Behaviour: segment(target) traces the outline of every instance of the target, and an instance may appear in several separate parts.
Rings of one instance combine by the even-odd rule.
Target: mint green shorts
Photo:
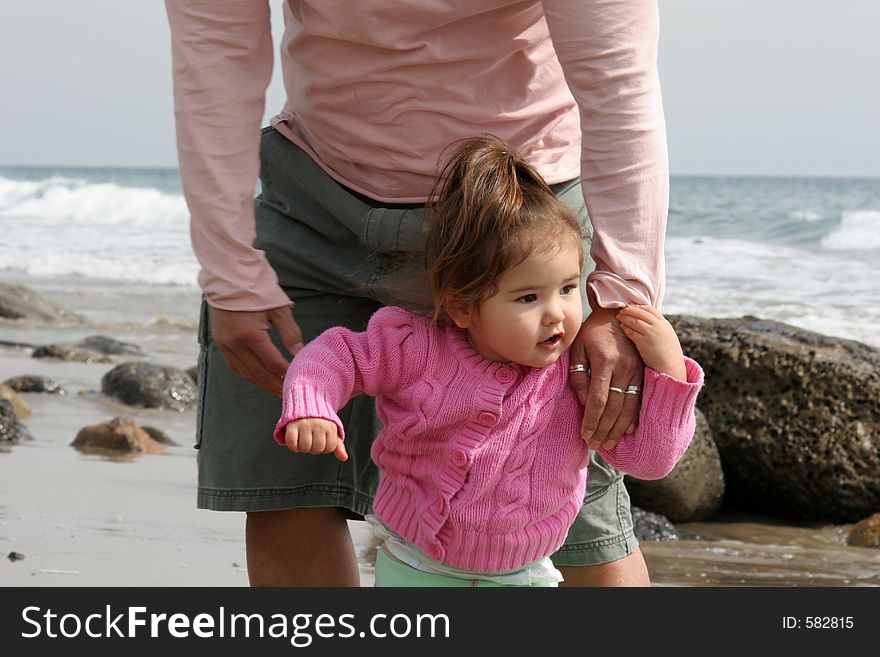
[[[424,587],[459,588],[491,587],[496,588],[508,587],[521,588],[525,587],[509,584],[503,584],[483,579],[465,579],[441,574],[424,572],[416,569],[400,561],[389,555],[380,547],[377,553],[375,575],[375,587]],[[558,587],[557,583],[535,584],[533,587]]]
[[[423,207],[418,205],[384,205],[358,194],[333,181],[303,151],[269,127],[262,133],[261,195],[256,199],[257,237],[254,245],[265,252],[285,291],[295,303],[294,315],[307,341],[333,325],[363,331],[371,315],[383,305],[417,305],[428,300],[420,249],[424,239]],[[331,455],[304,459],[275,444],[272,434],[280,412],[280,399],[250,384],[229,370],[212,339],[207,308],[203,303],[200,326],[199,399],[196,445],[198,452],[198,507],[207,509],[244,512],[312,507],[337,507],[348,511],[353,519],[369,514],[379,477],[369,455],[371,442],[381,426],[369,397],[354,398],[339,414],[346,428],[349,460],[342,464]],[[552,558],[557,566],[588,565],[615,561],[636,549],[629,500],[621,474],[598,458],[591,460],[585,504],[574,523],[564,546]],[[552,186],[557,195],[587,218],[578,182],[574,181]]]

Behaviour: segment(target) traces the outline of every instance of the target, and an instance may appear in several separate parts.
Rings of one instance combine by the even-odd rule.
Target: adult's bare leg
[[[246,531],[247,562],[250,585],[254,587],[290,586],[295,587],[321,586],[326,587],[357,587],[360,583],[356,555],[343,511],[337,508],[304,508],[278,511],[251,512],[247,514]]]
[[[562,566],[558,567],[564,578],[563,586],[588,587],[645,587],[650,586],[650,579],[645,561],[641,551],[637,548],[634,552],[618,560],[602,564],[587,566]]]

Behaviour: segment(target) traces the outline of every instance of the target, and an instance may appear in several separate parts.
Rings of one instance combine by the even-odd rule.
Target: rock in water
[[[85,348],[72,344],[67,344],[62,343],[39,346],[33,350],[32,357],[40,359],[49,358],[57,359],[72,362],[97,363],[110,363],[114,360],[103,353]]]
[[[0,399],[7,400],[12,404],[13,410],[19,419],[27,419],[31,414],[31,410],[29,406],[14,389],[9,386],[4,384],[0,384]]]
[[[108,355],[125,355],[142,356],[144,355],[140,347],[132,343],[123,342],[107,336],[98,335],[89,336],[78,342],[76,346]]]
[[[102,424],[84,427],[78,433],[71,445],[82,452],[103,452],[108,450],[126,452],[153,453],[160,453],[165,451],[165,447],[156,441],[135,422],[129,418],[117,417],[110,421]]]
[[[725,503],[758,512],[811,521],[852,522],[877,511],[880,503],[880,350],[852,341],[833,338],[776,322],[747,317],[736,319],[702,319],[691,317],[669,317],[679,335],[685,352],[700,362],[706,373],[706,385],[700,396],[700,409],[705,413],[721,456],[725,477]]]
[[[19,419],[13,408],[12,402],[4,399],[0,399],[0,445],[20,443],[23,440],[33,440],[33,436]]]
[[[43,393],[63,395],[67,393],[58,381],[37,375],[23,375],[8,379],[3,383],[17,392],[26,392]]]
[[[643,509],[664,515],[674,522],[687,522],[699,520],[709,517],[720,509],[724,493],[724,478],[719,453],[704,415],[698,408],[696,432],[692,443],[676,467],[664,479],[645,481],[626,476],[626,486],[633,504]]]
[[[666,518],[659,514],[646,511],[633,505],[631,509],[633,518],[635,537],[641,541],[671,541],[690,538],[689,534],[678,529]]]
[[[182,411],[195,405],[197,392],[194,381],[181,369],[167,366],[163,366],[140,362],[129,362],[117,366],[104,375],[101,382],[103,393],[115,397],[125,404]]]
[[[165,445],[178,446],[179,444],[170,438],[166,433],[159,429],[151,426],[143,426],[141,429],[157,442]]]
[[[52,322],[62,320],[72,321],[76,322],[81,321],[80,317],[55,303],[48,298],[24,286],[18,285],[12,285],[0,283],[0,318],[13,319],[28,319]]]
[[[871,548],[880,548],[880,513],[876,513],[871,516],[855,524],[847,538],[847,544],[851,546]]]

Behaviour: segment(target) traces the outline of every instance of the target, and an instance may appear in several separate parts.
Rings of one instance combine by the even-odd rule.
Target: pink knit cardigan
[[[384,427],[372,445],[372,458],[382,473],[373,511],[385,524],[439,562],[487,573],[514,569],[551,554],[561,546],[584,497],[589,449],[579,435],[582,409],[568,381],[568,353],[548,368],[534,368],[488,361],[472,349],[464,332],[454,327],[434,328],[426,318],[390,306],[375,313],[363,334],[336,327],[326,331],[301,350],[291,364],[284,382],[283,412],[275,431],[275,440],[283,444],[286,423],[311,416],[335,421],[341,436],[345,433],[336,411],[361,392],[373,396]],[[613,450],[598,450],[611,465],[642,480],[664,477],[684,454],[695,432],[695,401],[704,377],[698,363],[686,358],[688,382],[646,369],[639,427],[633,435],[625,436]]]

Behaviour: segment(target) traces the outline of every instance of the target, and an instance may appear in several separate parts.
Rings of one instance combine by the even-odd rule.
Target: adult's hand
[[[641,398],[641,394],[633,395],[611,390],[612,386],[621,391],[632,385],[642,388],[644,365],[634,345],[623,333],[615,318],[618,309],[599,308],[592,312],[582,326],[571,348],[571,365],[582,364],[587,367],[587,372],[571,372],[570,379],[580,400],[585,407],[582,425],[582,436],[591,449],[612,449],[624,434],[632,432],[637,424]]]
[[[303,346],[302,333],[288,306],[260,311],[230,311],[210,307],[212,336],[230,369],[249,382],[277,396],[281,395],[283,379],[287,370],[288,362],[281,352],[271,341],[268,331],[274,326],[279,332],[282,342],[291,354],[295,355]]]

